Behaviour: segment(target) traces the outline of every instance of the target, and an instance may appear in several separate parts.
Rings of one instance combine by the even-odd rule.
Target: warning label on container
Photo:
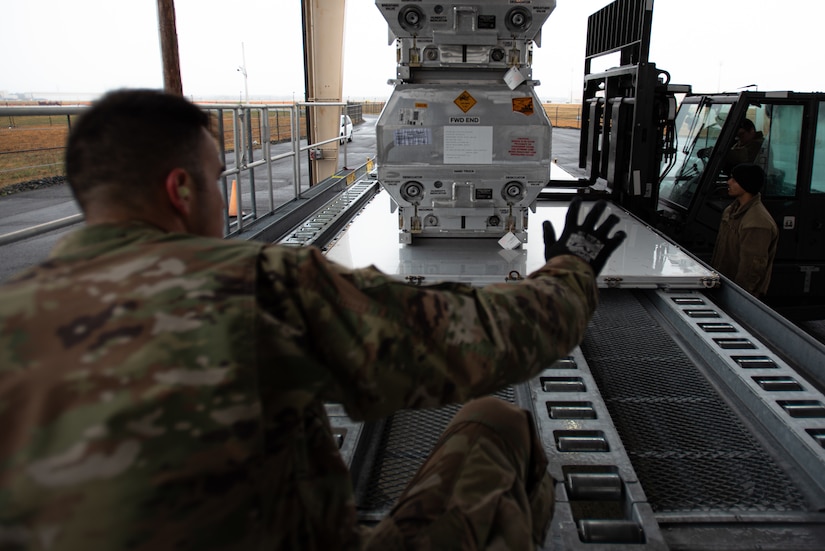
[[[464,113],[467,113],[477,102],[470,93],[465,90],[453,101]]]
[[[513,111],[521,113],[529,116],[534,114],[534,105],[532,97],[522,97],[520,98],[513,98],[512,101]]]
[[[511,146],[509,150],[509,155],[516,157],[534,157],[536,154],[536,147],[534,139],[526,137],[514,138],[511,143]]]

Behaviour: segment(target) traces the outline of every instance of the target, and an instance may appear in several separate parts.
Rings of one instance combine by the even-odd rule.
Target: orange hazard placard
[[[534,105],[532,97],[524,97],[522,98],[513,98],[512,101],[513,111],[519,112],[525,115],[532,115],[534,112]]]
[[[465,90],[453,101],[464,113],[467,113],[477,102],[470,93]]]

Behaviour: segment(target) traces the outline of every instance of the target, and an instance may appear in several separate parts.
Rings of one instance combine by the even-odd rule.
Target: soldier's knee
[[[497,398],[488,396],[471,401],[464,405],[454,418],[451,424],[468,423],[478,423],[483,425],[498,434],[517,450],[529,449],[531,424],[528,412],[512,404]]]
[[[495,397],[488,396],[473,400],[465,404],[456,415],[456,419],[467,421],[481,421],[490,420],[496,423],[507,421],[518,423],[525,411],[510,403]]]

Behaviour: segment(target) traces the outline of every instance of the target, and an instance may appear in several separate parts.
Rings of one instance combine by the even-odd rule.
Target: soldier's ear
[[[184,217],[188,217],[192,210],[192,205],[191,198],[194,181],[186,170],[181,168],[174,168],[167,175],[164,184],[165,198],[174,210]]]

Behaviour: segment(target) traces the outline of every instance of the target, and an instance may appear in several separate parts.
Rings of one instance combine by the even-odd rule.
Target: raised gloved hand
[[[577,197],[571,202],[567,213],[565,227],[557,241],[553,226],[548,220],[543,223],[546,261],[557,255],[571,254],[581,258],[590,264],[597,276],[601,272],[609,257],[626,237],[626,233],[618,230],[612,237],[608,237],[609,232],[618,223],[619,219],[616,215],[611,214],[599,227],[595,226],[607,206],[606,201],[599,201],[595,203],[582,224],[578,223],[579,212],[582,200]]]

